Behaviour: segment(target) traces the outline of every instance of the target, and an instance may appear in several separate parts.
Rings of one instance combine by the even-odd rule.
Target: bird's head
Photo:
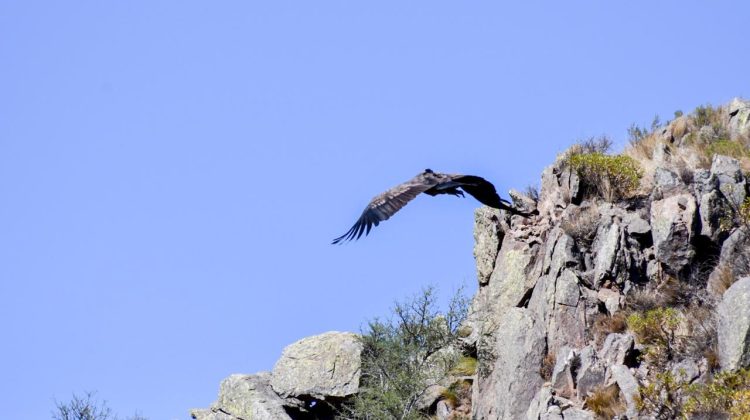
[[[430,169],[429,168],[424,170],[424,174],[433,174],[434,172]]]

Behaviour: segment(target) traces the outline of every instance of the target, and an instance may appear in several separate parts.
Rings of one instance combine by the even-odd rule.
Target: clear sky
[[[525,2],[385,1],[67,1],[1,0],[0,9],[0,389],[4,419],[48,419],[55,400],[93,389],[123,416],[139,411],[152,419],[187,419],[190,407],[207,407],[216,397],[220,381],[230,374],[270,370],[284,347],[302,337],[332,330],[357,331],[366,319],[387,314],[392,304],[432,282],[445,295],[463,282],[473,291],[476,283],[472,254],[473,199],[421,197],[362,241],[334,247],[329,241],[347,230],[373,195],[426,169],[482,175],[503,191],[538,183],[542,168],[575,139],[608,133],[622,146],[630,123],[649,124],[655,113],[668,120],[675,111],[749,95],[748,1],[529,1]]]

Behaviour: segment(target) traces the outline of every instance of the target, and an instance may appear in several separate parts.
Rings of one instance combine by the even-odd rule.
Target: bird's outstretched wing
[[[483,204],[495,208],[508,211],[512,214],[528,217],[532,214],[517,210],[516,208],[512,207],[511,203],[499,197],[493,184],[486,180],[478,176],[468,175],[456,175],[452,177],[453,181],[459,183],[461,188]]]
[[[333,240],[332,243],[336,244],[346,241],[360,238],[363,234],[368,235],[373,225],[376,226],[381,222],[388,219],[418,195],[436,185],[439,182],[433,177],[420,174],[410,180],[388,190],[378,195],[372,199],[354,225],[343,235]]]

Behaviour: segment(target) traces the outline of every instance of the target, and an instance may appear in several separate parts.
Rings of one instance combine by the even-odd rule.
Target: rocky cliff
[[[621,155],[606,155],[607,139],[591,140],[574,146],[543,171],[539,194],[511,193],[516,205],[539,214],[527,219],[485,207],[475,213],[475,250],[479,287],[460,332],[458,348],[467,357],[476,358],[478,368],[471,377],[471,418],[488,419],[701,418],[728,418],[750,412],[750,318],[750,208],[747,172],[750,168],[750,103],[737,99],[722,108],[700,107],[693,113],[647,129],[632,127],[630,147]],[[221,385],[219,398],[210,409],[192,411],[192,417],[201,420],[335,418],[337,405],[358,392],[362,344],[353,333],[327,333],[288,346],[272,373],[230,376]],[[453,403],[442,402],[446,393],[432,392],[423,413],[440,419],[469,417]]]

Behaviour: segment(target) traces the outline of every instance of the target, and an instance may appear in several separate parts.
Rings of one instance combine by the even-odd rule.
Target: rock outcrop
[[[678,417],[680,408],[663,409],[660,398],[685,403],[680,387],[660,389],[666,379],[682,385],[708,383],[717,371],[750,367],[750,206],[747,171],[750,166],[750,103],[737,99],[726,107],[701,111],[701,116],[681,116],[636,142],[628,152],[639,164],[640,187],[632,191],[611,192],[624,187],[603,173],[593,177],[573,169],[565,154],[544,170],[538,200],[513,191],[511,197],[524,212],[538,211],[538,216],[522,218],[484,207],[476,210],[474,231],[478,289],[460,331],[459,351],[478,360],[477,372],[460,383],[470,384],[472,419],[591,419],[617,415],[621,419]],[[271,374],[233,375],[222,383],[219,399],[210,409],[191,412],[196,419],[334,418],[336,410],[316,411],[311,406],[330,407],[358,393],[361,345],[355,334],[329,333],[301,340],[286,348]],[[448,384],[435,385],[418,403],[423,412],[441,419],[464,419],[442,397]],[[746,154],[732,157],[716,152],[734,147]],[[622,159],[603,171],[621,170]],[[591,153],[582,146],[577,153]]]
[[[282,397],[311,398],[324,399],[334,397],[345,397],[356,393],[359,387],[361,343],[356,335],[351,333],[330,332],[323,334],[303,339],[285,348],[281,357],[273,368],[271,379],[271,385],[274,391]]]
[[[265,372],[252,375],[231,375],[221,383],[218,400],[208,409],[191,410],[192,417],[197,420],[278,420],[298,418],[331,418],[335,408],[329,403],[338,401],[357,392],[359,386],[362,345],[356,334],[343,332],[329,332],[300,340],[286,347],[271,373]]]

